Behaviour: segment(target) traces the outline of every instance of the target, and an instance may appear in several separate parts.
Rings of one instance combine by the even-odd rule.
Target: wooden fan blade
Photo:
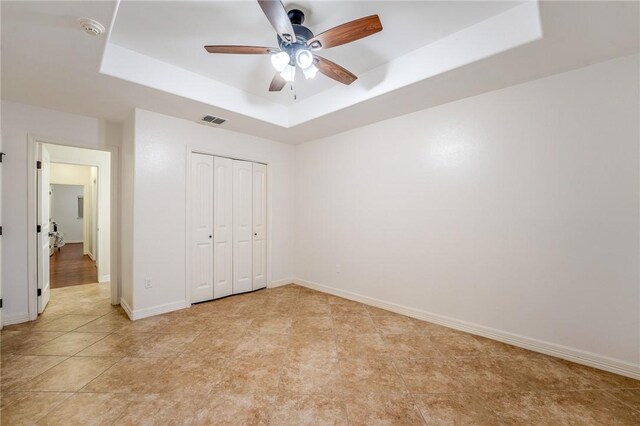
[[[349,22],[333,28],[318,35],[308,41],[307,46],[314,50],[331,48],[358,40],[376,33],[382,30],[383,28],[378,15],[373,15]]]
[[[278,48],[250,46],[226,45],[209,45],[203,47],[210,53],[233,54],[269,54],[278,52],[280,50]]]
[[[270,92],[281,91],[287,83],[285,79],[280,76],[280,73],[276,72],[276,73],[270,84],[269,89]]]
[[[314,55],[315,60],[314,62],[317,67],[319,72],[337,81],[346,85],[350,85],[352,83],[357,79],[357,76],[352,73],[339,65],[327,59],[321,57],[317,55]]]
[[[296,43],[296,38],[294,30],[286,10],[280,0],[258,0],[259,4],[270,23],[283,40],[292,43]]]

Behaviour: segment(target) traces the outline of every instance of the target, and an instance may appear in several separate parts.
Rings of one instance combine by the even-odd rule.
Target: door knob
[[[209,235],[210,240],[212,237],[212,235]]]

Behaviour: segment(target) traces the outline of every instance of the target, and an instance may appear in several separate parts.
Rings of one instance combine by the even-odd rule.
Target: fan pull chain
[[[294,88],[294,84],[292,81],[290,88],[291,86],[291,91],[293,91],[293,99],[296,100],[297,100],[297,94]]]

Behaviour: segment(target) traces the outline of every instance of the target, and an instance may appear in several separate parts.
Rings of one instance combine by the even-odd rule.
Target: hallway
[[[95,283],[97,282],[97,272],[95,262],[87,255],[83,254],[83,243],[72,243],[63,245],[60,251],[56,250],[50,259],[50,284],[52,289],[66,287]]]

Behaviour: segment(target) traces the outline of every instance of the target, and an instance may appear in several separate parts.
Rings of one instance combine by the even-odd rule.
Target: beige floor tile
[[[38,425],[58,425],[62,426],[81,425],[90,425],[94,426],[103,425],[111,425],[121,416],[128,405],[129,401],[127,397],[122,395],[102,393],[98,394],[92,393],[79,393],[72,396],[65,400],[38,422]]]
[[[377,331],[372,320],[368,315],[359,316],[353,316],[333,315],[333,327],[335,332],[339,334],[377,334]]]
[[[139,393],[151,393],[160,392],[167,387],[167,374],[170,370],[172,366],[171,360],[164,358],[127,358],[122,359],[115,364],[111,368],[89,383],[81,392]],[[92,359],[90,356],[85,359]]]
[[[517,378],[512,376],[513,371],[509,368],[505,368],[505,364],[499,359],[488,357],[468,357],[450,360],[454,367],[464,379],[466,390],[476,392],[498,392],[514,390],[530,386],[517,380]]]
[[[64,315],[60,317],[56,317],[49,321],[45,320],[36,322],[32,329],[35,331],[72,331],[100,317],[99,316],[93,315],[84,315],[71,314],[67,315]]]
[[[33,350],[50,341],[63,335],[66,332],[45,332],[23,331],[18,331],[11,335],[3,337],[0,346],[3,354],[13,353],[18,354],[23,354],[32,352]]]
[[[425,424],[423,419],[419,411],[411,399],[397,394],[371,394],[362,393],[346,398],[347,413],[350,425],[355,426],[361,425],[365,426],[374,425],[403,425],[412,426]]]
[[[79,356],[98,356],[121,357],[127,356],[136,351],[145,347],[145,343],[153,334],[141,333],[115,333],[109,335],[101,340],[88,347],[77,354]]]
[[[134,357],[175,357],[184,351],[189,343],[191,343],[195,338],[195,336],[188,334],[184,335],[180,334],[155,334],[146,339],[143,344],[137,345],[137,347],[131,351],[129,356]]]
[[[555,362],[561,364],[593,385],[594,388],[601,389],[625,388],[640,389],[640,380],[638,380],[589,367],[563,360],[559,359],[555,359]]]
[[[102,339],[108,335],[107,333],[91,333],[69,332],[30,351],[30,354],[39,355],[62,355],[71,356],[76,354],[91,345]]]
[[[387,347],[379,334],[336,334],[336,343],[338,355],[341,359],[358,358],[369,357],[386,358],[388,355]]]
[[[333,328],[333,321],[330,316],[320,315],[312,315],[306,316],[294,317],[292,322],[291,333],[294,334],[311,334],[328,332],[332,332]]]
[[[406,392],[406,388],[404,382],[395,367],[391,361],[377,358],[348,358],[344,359],[340,358],[340,370],[346,392],[374,392],[381,393]]]
[[[536,354],[532,354],[522,357],[496,358],[496,362],[500,364],[504,372],[515,381],[520,383],[520,387],[524,390],[532,390],[536,391],[549,390],[566,390],[593,389],[594,386],[590,380],[578,374],[566,365],[556,359],[542,355]]]
[[[470,335],[465,335],[461,334],[455,335],[446,335],[436,334],[430,336],[430,340],[433,346],[442,354],[449,357],[456,356],[473,356],[490,355],[488,348]]]
[[[636,425],[640,424],[640,412],[637,411],[624,404],[604,391],[565,391],[549,393],[553,399],[570,417],[570,424],[593,425]]]
[[[280,375],[284,360],[283,356],[271,356],[246,356],[231,358],[226,365],[219,384],[218,388],[220,392],[239,393],[252,393],[275,394],[278,389]]]
[[[288,334],[290,331],[292,319],[288,317],[277,317],[261,316],[254,319],[254,321],[249,325],[251,333],[268,334]]]
[[[441,357],[442,355],[432,342],[430,336],[419,334],[387,334],[381,337],[386,347],[386,351],[392,359],[405,358]]]
[[[184,350],[182,353],[183,356],[191,356],[197,358],[201,358],[222,357],[227,356],[233,352],[243,340],[243,334],[234,334],[218,337],[214,337],[201,334],[201,335],[186,345]]]
[[[550,425],[569,424],[570,416],[564,411],[559,403],[554,400],[551,393],[547,392],[509,392],[505,393],[493,393],[485,394],[484,400],[486,405],[495,415],[498,424],[509,424]]]
[[[116,332],[131,322],[124,312],[125,311],[119,310],[103,316],[80,327],[75,331],[82,332],[108,332],[106,333]]]
[[[9,425],[33,424],[52,410],[70,396],[73,395],[71,393],[49,392],[19,392],[6,394],[2,396],[2,407],[0,411],[0,424]]]
[[[458,365],[452,360],[437,357],[435,358],[426,358],[402,360],[403,359],[393,360],[409,391],[415,394],[442,393],[451,393],[468,391],[468,381]]]
[[[262,334],[251,332],[243,337],[233,353],[233,356],[259,356],[284,355],[286,351],[289,339],[289,335],[279,334]]]
[[[30,391],[46,391],[69,392],[78,391],[110,367],[117,362],[118,358],[108,357],[71,357],[61,363],[39,375],[32,380],[20,386],[19,390]]]
[[[287,426],[291,425],[306,426],[321,426],[325,425],[344,426],[348,424],[345,402],[340,398],[318,395],[294,395],[286,394],[278,397],[272,414],[270,424],[276,426]]]
[[[309,332],[305,334],[299,333],[295,333],[290,336],[286,350],[287,359],[331,358],[337,358],[337,353],[336,340],[335,335],[331,332]]]
[[[376,328],[381,334],[429,334],[429,328],[426,323],[415,319],[400,315],[395,314],[390,316],[371,316],[371,317]]]
[[[616,398],[620,401],[639,412],[640,410],[640,389],[613,389],[606,392],[610,394]]]
[[[416,403],[427,425],[492,425],[499,423],[493,412],[487,408],[480,395],[472,393],[457,393],[453,394],[437,394],[415,395]]]
[[[279,390],[283,393],[291,395],[330,395],[339,396],[344,392],[344,388],[340,372],[340,366],[336,358],[298,358],[296,359],[287,359],[284,364],[281,375],[280,380]]]
[[[1,376],[0,380],[2,392],[13,390],[23,384],[67,359],[65,356],[44,356],[16,355],[12,355],[3,356],[1,362]]]

